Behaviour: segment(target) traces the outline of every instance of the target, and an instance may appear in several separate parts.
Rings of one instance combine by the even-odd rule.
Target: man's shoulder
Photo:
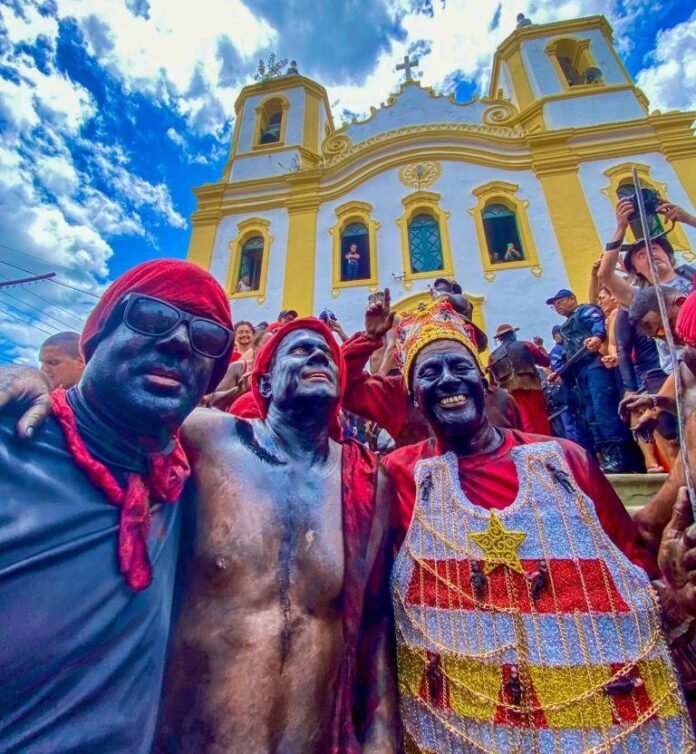
[[[223,436],[229,437],[231,433],[236,434],[236,429],[239,423],[248,423],[247,421],[217,409],[203,408],[196,408],[186,419],[181,428],[182,439],[185,446],[201,449],[212,443],[216,443]]]
[[[389,472],[401,467],[409,467],[422,458],[430,457],[436,454],[433,438],[429,438],[420,442],[404,446],[393,451],[383,457],[382,462],[387,471]]]

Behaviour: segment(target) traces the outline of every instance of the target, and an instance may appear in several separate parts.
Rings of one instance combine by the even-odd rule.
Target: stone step
[[[668,473],[658,473],[654,474],[611,474],[607,477],[627,509],[631,512],[639,509],[648,502],[657,492],[668,477]]]

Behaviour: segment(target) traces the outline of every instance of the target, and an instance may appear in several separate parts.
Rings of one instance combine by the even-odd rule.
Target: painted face
[[[436,433],[452,437],[474,433],[487,421],[484,410],[485,390],[481,375],[474,358],[464,346],[456,341],[442,340],[429,344],[419,352],[414,362],[411,381],[413,394]]]
[[[75,385],[80,381],[85,365],[81,357],[75,358],[61,350],[60,346],[48,345],[41,348],[39,358],[41,371],[46,375],[53,389],[61,387],[66,389]]]
[[[243,348],[247,348],[252,342],[254,334],[251,328],[245,324],[239,324],[235,329],[235,343]]]
[[[569,316],[574,311],[577,306],[577,302],[575,296],[566,296],[556,300],[552,305],[555,311],[562,316]]]
[[[334,403],[339,399],[339,382],[338,369],[331,352],[330,346],[320,334],[308,329],[299,329],[290,333],[283,338],[276,351],[270,373],[262,386],[263,393],[278,407],[294,407],[300,402],[316,405],[316,401]]]
[[[215,363],[214,359],[199,354],[192,350],[187,322],[183,322],[170,333],[161,337],[152,337],[135,332],[121,321],[111,333],[100,341],[86,367],[81,384],[85,393],[91,396],[110,416],[147,435],[152,433],[153,424],[164,424],[169,430],[176,429],[199,402],[207,389]]]
[[[631,261],[633,266],[636,271],[648,280],[652,281],[652,276],[648,256],[647,249],[644,245],[643,247],[631,255]],[[652,249],[656,267],[659,275],[672,272],[673,267],[670,258],[661,245],[652,242]]]
[[[614,296],[605,290],[600,290],[598,297],[598,304],[605,316],[609,314],[617,308],[618,304]]]

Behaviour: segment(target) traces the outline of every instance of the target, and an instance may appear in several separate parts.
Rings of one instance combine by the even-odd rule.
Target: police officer
[[[606,473],[620,473],[625,471],[626,464],[622,445],[628,440],[627,430],[618,417],[617,409],[619,397],[614,376],[602,364],[599,350],[607,337],[604,316],[599,307],[589,304],[579,305],[573,291],[562,289],[545,302],[567,320],[561,325],[560,333],[569,375],[575,379],[583,397],[584,409],[593,440],[595,452],[601,455],[601,468]],[[557,372],[552,372],[549,378],[552,383],[558,380]]]
[[[519,329],[509,324],[502,324],[497,329],[495,338],[500,344],[490,355],[488,370],[497,384],[509,391],[519,406],[522,422],[522,427],[525,432],[547,435],[551,434],[541,382],[535,364],[547,368],[550,363],[548,354],[533,343],[517,340],[516,333]]]

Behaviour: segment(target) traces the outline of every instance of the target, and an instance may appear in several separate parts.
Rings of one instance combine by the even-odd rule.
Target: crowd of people
[[[689,469],[696,466],[696,292],[664,236],[651,244],[659,279],[652,275],[644,241],[621,250],[631,214],[626,199],[617,206],[617,230],[595,267],[587,303],[565,288],[546,301],[564,320],[552,330],[553,347],[547,352],[542,337],[518,341],[515,323],[500,323],[491,340],[472,320],[472,307],[456,280],[437,279],[429,301],[396,318],[388,289],[368,297],[362,331],[348,335],[330,310],[315,318],[284,310],[273,323],[232,322],[228,297],[208,272],[184,262],[161,260],[138,265],[109,286],[81,332],[54,335],[41,346],[40,368],[0,368],[0,598],[3,640],[0,644],[0,743],[6,754],[46,754],[50,752],[368,754],[406,752],[684,752],[696,750],[696,535],[675,417],[678,400],[685,412]],[[670,470],[659,494],[632,519],[602,472]],[[666,349],[655,285],[661,286],[678,349],[677,364]],[[661,204],[663,218],[696,225],[696,219],[674,204]],[[676,395],[673,373],[678,368],[685,395]]]

